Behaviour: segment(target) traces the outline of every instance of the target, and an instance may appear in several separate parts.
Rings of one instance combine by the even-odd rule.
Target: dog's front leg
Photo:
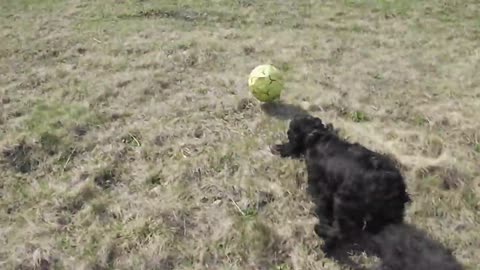
[[[336,247],[337,243],[340,239],[340,232],[338,231],[338,227],[329,225],[325,222],[319,221],[319,222],[314,228],[315,232],[319,237],[323,239],[324,243],[322,247],[322,250],[326,255]]]
[[[298,158],[301,156],[301,152],[297,146],[291,143],[286,143],[282,144],[278,144],[271,147],[272,154],[279,155],[282,157],[287,157]]]
[[[320,222],[326,225],[327,226],[332,226],[333,220],[333,201],[331,197],[317,193],[317,195],[314,195],[315,211],[315,213]],[[308,192],[312,194],[314,189],[313,185],[309,184],[308,188]],[[317,191],[318,193],[318,188]]]

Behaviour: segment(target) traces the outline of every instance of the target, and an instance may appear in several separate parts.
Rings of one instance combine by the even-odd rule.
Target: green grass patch
[[[476,144],[475,144],[474,148],[475,152],[480,153],[480,143]]]
[[[465,188],[463,191],[462,198],[468,208],[474,212],[477,213],[480,211],[480,197],[473,189],[469,188]],[[477,221],[480,221],[480,218],[478,218]]]
[[[34,106],[32,112],[25,122],[25,127],[28,132],[39,135],[46,133],[58,135],[64,135],[68,130],[73,128],[77,125],[83,124],[92,125],[100,125],[104,120],[98,115],[90,111],[88,107],[79,105],[71,104],[45,103],[41,102]]]
[[[423,116],[418,115],[414,117],[413,121],[415,125],[420,126],[424,126],[428,125],[428,120]]]
[[[258,213],[257,209],[250,207],[247,208],[243,210],[244,218],[250,219],[255,217],[259,214]]]
[[[355,122],[359,123],[360,122],[365,122],[369,120],[367,116],[364,112],[359,111],[355,111],[351,113],[351,119]]]
[[[419,1],[411,0],[345,0],[344,3],[348,6],[355,8],[361,8],[368,9],[374,11],[381,12],[385,15],[390,16],[399,16],[408,15],[412,11],[416,9]]]
[[[38,142],[39,148],[36,143],[32,146],[32,149],[26,158],[29,160],[42,160],[44,163],[46,158],[50,157],[54,157],[54,162],[59,162],[64,171],[70,163],[72,159],[78,152],[77,146],[78,138],[84,136],[88,131],[105,122],[104,117],[88,109],[88,107],[74,104],[70,104],[48,103],[42,102],[34,105],[32,111],[26,117],[23,122],[18,134],[19,138],[29,138]]]
[[[15,12],[50,12],[55,10],[59,10],[67,2],[60,0],[16,0],[14,1],[1,1],[0,6],[0,14],[11,14]]]
[[[270,227],[261,221],[259,217],[244,219],[237,224],[237,229],[238,237],[236,243],[238,246],[239,255],[245,260],[267,263],[273,266],[279,264],[278,260],[282,261],[282,258],[275,257],[275,254],[278,254],[281,249],[279,238]]]

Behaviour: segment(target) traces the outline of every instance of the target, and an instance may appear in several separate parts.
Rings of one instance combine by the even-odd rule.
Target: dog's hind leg
[[[330,230],[326,233],[325,238],[325,242],[324,246],[323,251],[327,253],[335,248],[339,242],[348,242],[356,238],[361,233],[363,224],[363,215],[362,208],[357,205],[353,202],[346,202],[338,198],[335,198],[333,209],[333,223]]]

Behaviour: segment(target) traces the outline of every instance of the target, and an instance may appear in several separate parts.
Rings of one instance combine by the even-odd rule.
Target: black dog
[[[327,253],[336,246],[339,240],[348,240],[363,231],[375,234],[381,231],[386,225],[399,223],[403,222],[406,203],[410,201],[402,175],[396,167],[394,162],[386,156],[374,152],[358,144],[353,144],[339,138],[336,132],[331,124],[325,126],[320,119],[310,116],[297,116],[290,123],[288,133],[288,143],[277,145],[273,149],[283,157],[305,158],[308,172],[308,189],[316,204],[316,213],[319,218],[319,222],[315,227],[316,234],[324,239],[323,251]]]

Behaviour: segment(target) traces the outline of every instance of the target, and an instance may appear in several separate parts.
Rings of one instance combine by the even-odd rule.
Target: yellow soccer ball
[[[262,102],[271,102],[280,98],[281,92],[284,87],[284,83],[282,73],[275,67],[272,65],[267,64],[263,65],[260,65],[253,69],[250,74],[248,81],[248,85],[253,96]]]

